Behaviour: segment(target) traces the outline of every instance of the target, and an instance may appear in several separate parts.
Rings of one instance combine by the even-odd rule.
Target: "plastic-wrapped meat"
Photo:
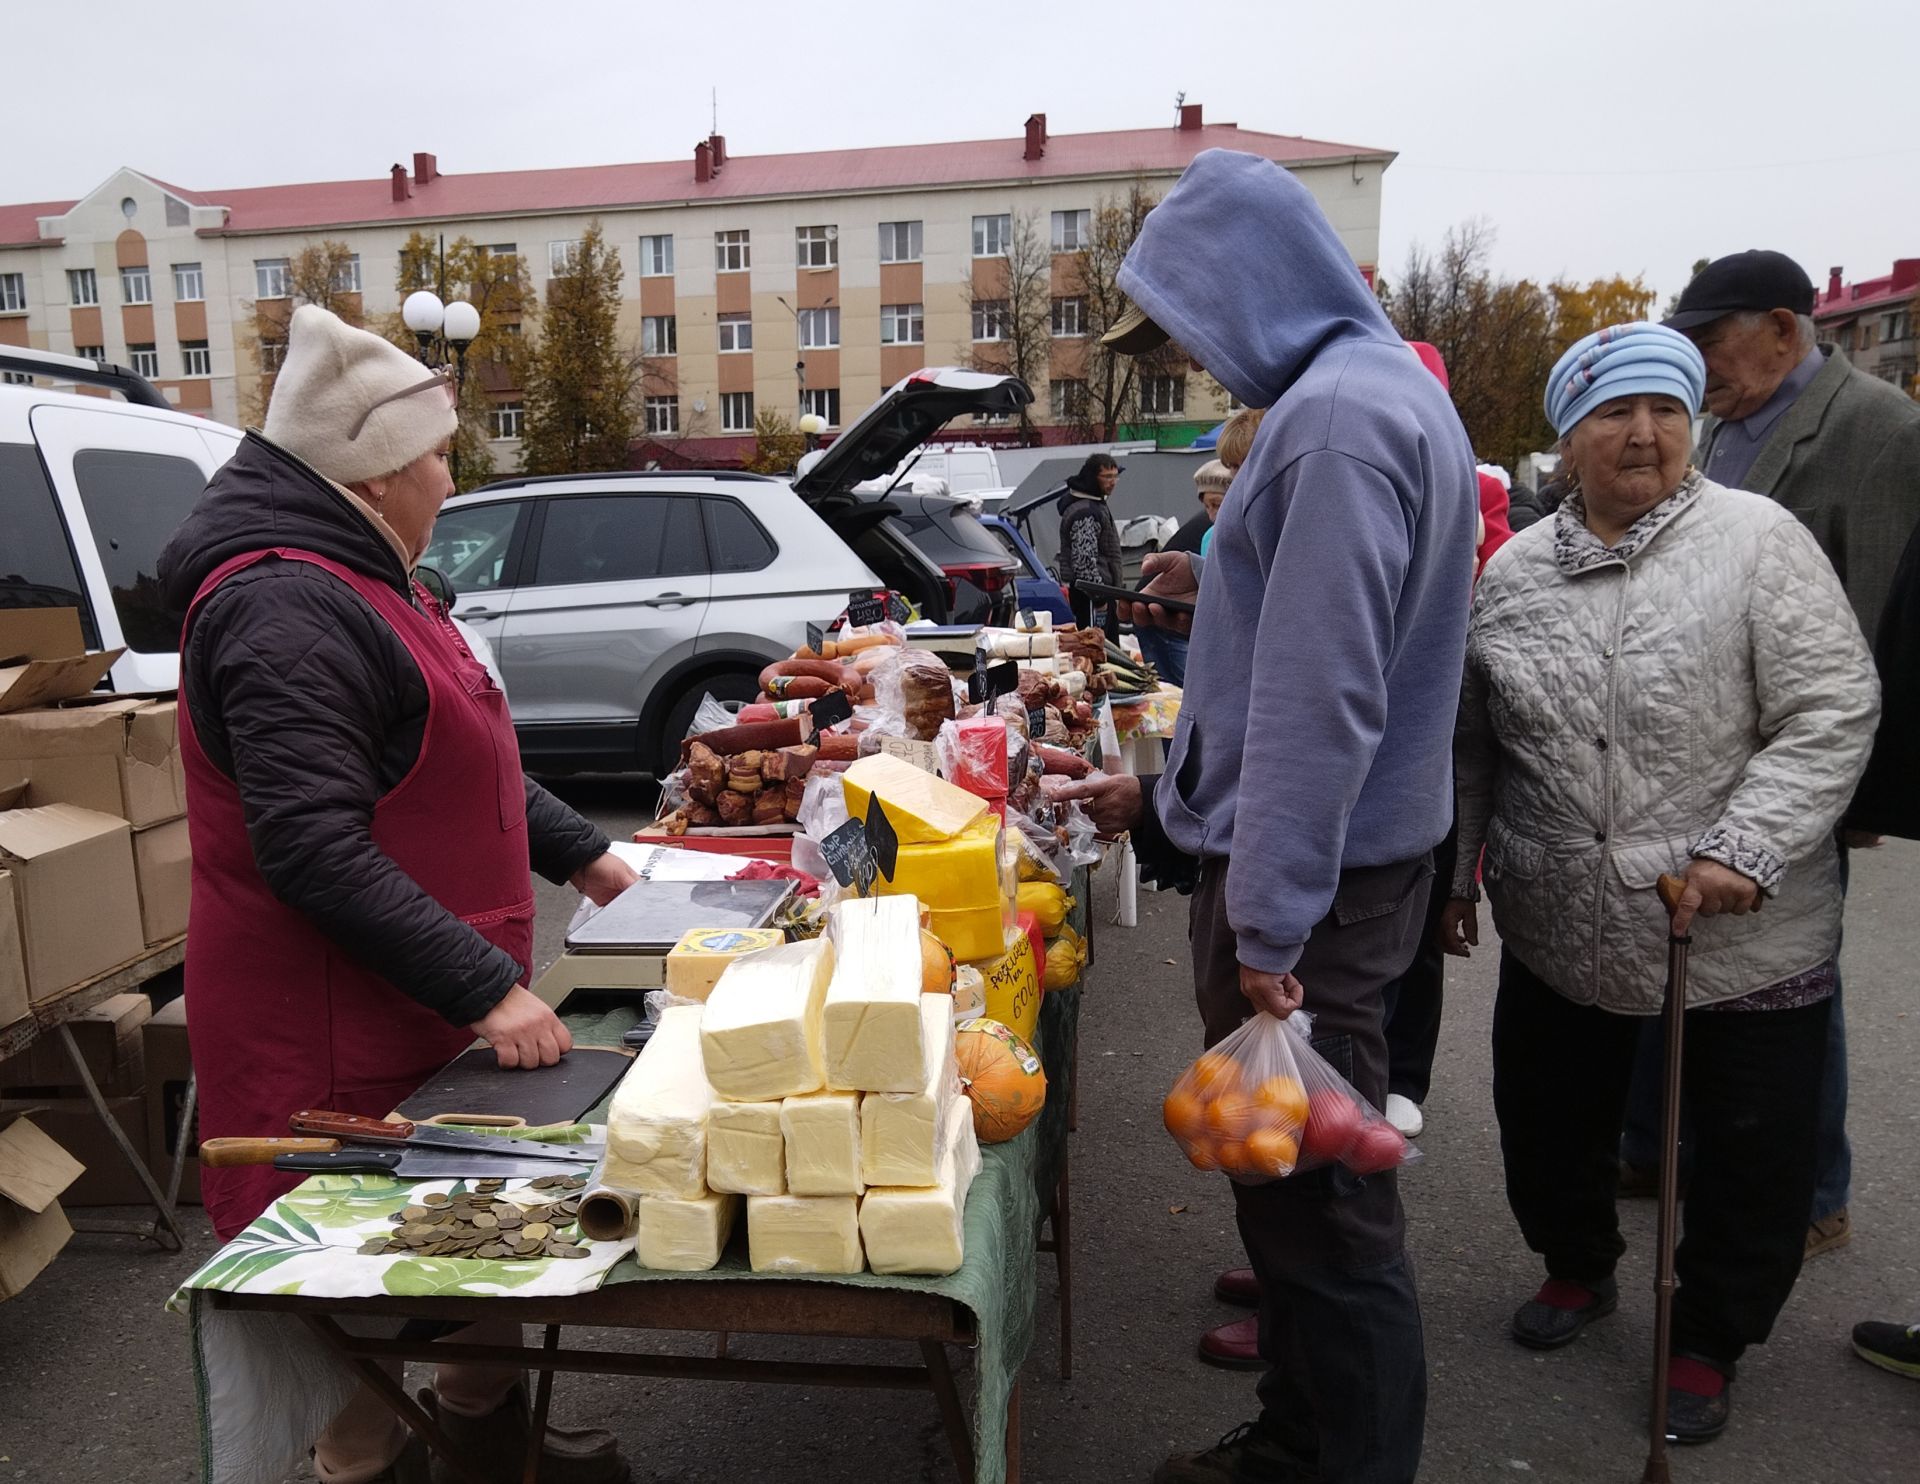
[[[686,788],[689,799],[711,807],[718,796],[726,787],[726,762],[697,739],[690,745],[686,767]]]

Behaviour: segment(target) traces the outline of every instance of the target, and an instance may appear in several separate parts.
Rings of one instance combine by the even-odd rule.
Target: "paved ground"
[[[1186,1167],[1158,1125],[1158,1097],[1195,1049],[1181,901],[1144,895],[1138,930],[1106,929],[1083,1017],[1081,1126],[1074,1143],[1078,1312],[1075,1380],[1058,1381],[1050,1277],[1025,1381],[1026,1478],[1046,1484],[1143,1480],[1166,1451],[1206,1443],[1250,1413],[1251,1378],[1208,1370],[1190,1357],[1197,1331],[1234,1315],[1210,1299],[1212,1273],[1239,1259],[1226,1190]],[[1864,1484],[1913,1479],[1920,1454],[1920,1386],[1866,1368],[1845,1347],[1856,1318],[1920,1314],[1920,1019],[1913,989],[1920,948],[1920,846],[1902,845],[1856,859],[1847,954],[1857,1160],[1853,1246],[1809,1267],[1770,1344],[1743,1367],[1734,1429],[1716,1445],[1679,1456],[1674,1476],[1687,1484]],[[1484,953],[1454,977],[1423,1164],[1405,1178],[1427,1321],[1432,1390],[1424,1482],[1470,1484],[1509,1478],[1627,1484],[1640,1477],[1645,1370],[1651,1333],[1650,1204],[1631,1205],[1622,1312],[1563,1354],[1536,1358],[1503,1338],[1506,1315],[1538,1278],[1506,1211],[1487,1087],[1492,955]],[[202,1233],[186,1256],[136,1253],[125,1240],[81,1236],[32,1290],[0,1311],[0,1479],[186,1484],[197,1476],[184,1324],[160,1311],[165,1294],[213,1245]],[[564,1418],[617,1427],[644,1484],[740,1481],[774,1484],[952,1479],[929,1402],[916,1395],[573,1379],[557,1391]],[[629,795],[615,785],[575,784],[569,792],[611,828],[632,828]],[[553,953],[569,902],[554,890],[542,894],[543,952]],[[793,1350],[780,1342],[746,1340],[735,1352],[774,1358]]]

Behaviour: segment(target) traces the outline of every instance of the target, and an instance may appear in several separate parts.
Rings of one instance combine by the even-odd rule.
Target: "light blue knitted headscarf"
[[[1684,335],[1658,324],[1640,322],[1611,326],[1582,338],[1567,350],[1553,368],[1545,394],[1545,411],[1556,432],[1563,435],[1600,404],[1635,394],[1668,395],[1682,401],[1692,416],[1699,412],[1704,391],[1705,365],[1697,349]]]

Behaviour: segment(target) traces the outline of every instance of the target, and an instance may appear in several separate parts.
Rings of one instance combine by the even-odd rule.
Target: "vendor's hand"
[[[1188,603],[1197,602],[1198,588],[1187,552],[1156,552],[1147,554],[1142,563],[1143,592]],[[1117,604],[1122,617],[1137,627],[1155,627],[1179,634],[1191,634],[1192,614],[1170,611],[1158,604],[1128,603]]]
[[[1084,803],[1098,833],[1107,838],[1130,831],[1138,822],[1142,813],[1142,791],[1140,778],[1132,775],[1096,773],[1084,779],[1070,781],[1047,792],[1050,799],[1061,802],[1078,800]]]
[[[1435,934],[1435,943],[1445,955],[1467,958],[1471,957],[1471,949],[1478,946],[1478,918],[1477,903],[1468,898],[1450,898],[1445,905]]]
[[[1841,832],[1842,843],[1849,849],[1864,850],[1878,848],[1884,845],[1884,836],[1859,830],[1846,829]]]
[[[603,907],[640,879],[630,864],[608,850],[570,877],[570,883],[598,907]]]
[[[1272,974],[1257,970],[1243,964],[1239,968],[1241,993],[1258,1009],[1283,1021],[1303,1005],[1305,988],[1292,973]]]
[[[1691,861],[1685,876],[1686,886],[1672,920],[1672,933],[1684,937],[1695,915],[1744,914],[1760,910],[1765,897],[1756,882],[1719,862],[1696,857]]]
[[[481,1019],[468,1028],[494,1048],[502,1069],[529,1068],[555,1064],[573,1046],[569,1030],[552,1009],[525,987],[516,985]]]

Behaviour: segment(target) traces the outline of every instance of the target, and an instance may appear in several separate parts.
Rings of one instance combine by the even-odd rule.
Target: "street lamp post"
[[[825,418],[815,413],[808,412],[802,414],[798,421],[798,428],[804,439],[804,450],[809,453],[818,447],[820,435],[826,431],[828,425]]]
[[[803,311],[790,304],[783,296],[776,295],[776,301],[793,316],[796,326],[796,358],[795,367],[797,383],[797,410],[803,422],[807,415],[805,409],[805,383],[806,367],[800,344],[800,316]],[[824,309],[834,305],[834,297],[828,296],[818,308]],[[826,427],[823,419],[820,427]]]
[[[445,370],[450,358],[453,364],[457,408],[464,386],[468,348],[481,330],[481,315],[474,306],[462,299],[446,304],[433,290],[421,289],[409,295],[402,305],[402,320],[416,337],[419,359],[429,367]],[[452,453],[452,473],[457,484],[459,476],[459,458],[457,441]]]

